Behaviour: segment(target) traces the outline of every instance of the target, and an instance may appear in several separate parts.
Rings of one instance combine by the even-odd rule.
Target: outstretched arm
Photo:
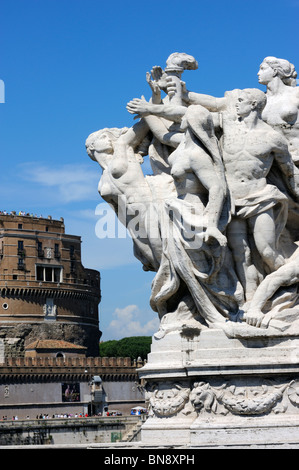
[[[154,115],[159,117],[163,117],[172,121],[177,122],[181,122],[182,117],[184,116],[187,110],[186,106],[181,106],[166,104],[156,104],[148,103],[144,98],[142,99],[135,98],[127,104],[127,109],[130,114],[136,114],[142,116]]]
[[[191,92],[187,90],[185,82],[181,81],[183,101],[188,105],[200,105],[202,106],[211,112],[218,112],[225,111],[227,107],[227,98],[225,97],[219,98],[204,94],[194,93],[196,92]],[[176,90],[176,83],[170,79],[168,79],[167,91],[168,95],[172,95]]]
[[[204,107],[210,111],[211,112],[218,112],[223,111],[226,109],[227,105],[227,101],[225,97],[221,98],[218,98],[211,96],[203,94],[200,94],[192,92],[187,92],[184,96],[184,100],[190,104],[200,105]]]

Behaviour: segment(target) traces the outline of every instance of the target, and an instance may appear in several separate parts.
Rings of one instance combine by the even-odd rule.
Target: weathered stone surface
[[[87,154],[102,167],[103,172],[99,185],[99,193],[113,208],[132,236],[135,254],[145,269],[156,273],[152,286],[150,304],[160,317],[160,329],[154,334],[152,348],[147,365],[138,372],[146,380],[151,416],[143,428],[143,437],[148,442],[168,440],[196,446],[208,429],[218,429],[219,442],[227,445],[228,426],[238,445],[259,445],[268,439],[276,446],[279,441],[279,433],[285,430],[286,441],[291,445],[299,444],[299,439],[291,440],[298,419],[297,386],[299,369],[298,270],[299,217],[298,122],[299,97],[294,66],[285,60],[267,57],[263,62],[258,73],[260,84],[267,85],[266,93],[258,88],[228,91],[221,98],[190,92],[181,80],[184,69],[196,70],[198,63],[192,56],[176,53],[167,58],[165,71],[156,66],[145,77],[152,91],[151,101],[135,98],[127,104],[128,112],[141,119],[130,128],[100,130],[90,135],[86,142]],[[147,155],[151,164],[153,174],[144,176],[141,165]],[[277,413],[284,413],[277,427],[273,424]],[[207,432],[206,445],[211,446]]]

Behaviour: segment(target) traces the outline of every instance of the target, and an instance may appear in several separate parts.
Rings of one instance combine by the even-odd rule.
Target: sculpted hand
[[[183,94],[189,93],[188,92],[186,88],[186,83],[183,81],[181,81],[182,91]]]
[[[189,103],[189,98],[188,91],[186,87],[186,83],[182,81],[181,80],[182,92],[182,96],[183,100],[187,103]]]
[[[159,88],[165,92],[167,91],[167,75],[162,69],[160,66],[154,66],[151,71],[151,75],[154,81],[158,84]]]
[[[176,92],[176,84],[171,76],[170,76],[166,78],[167,84],[167,94],[169,97],[173,96]]]
[[[259,327],[260,327],[264,316],[263,312],[258,309],[249,309],[245,314],[243,318],[244,318],[247,323],[252,326]]]
[[[222,246],[226,246],[227,242],[227,238],[215,227],[208,227],[205,233],[204,240],[204,241],[208,243],[212,240],[210,239],[216,239],[219,243]]]
[[[160,96],[161,94],[159,85],[157,81],[151,79],[151,75],[148,71],[146,74],[146,78],[147,82],[150,86],[154,95]]]
[[[149,114],[150,114],[149,109],[149,104],[145,99],[143,96],[142,98],[143,99],[135,98],[128,103],[127,104],[127,109],[130,114],[137,114],[141,116],[145,116]]]
[[[169,97],[173,96],[176,93],[177,87],[176,83],[174,82],[172,77],[170,76],[166,78],[167,86],[166,90]],[[181,81],[182,93],[184,99],[186,99],[188,95],[188,92],[186,88],[186,83],[183,81]]]

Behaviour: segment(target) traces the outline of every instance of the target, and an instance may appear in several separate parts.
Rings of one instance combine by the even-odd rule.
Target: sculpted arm
[[[155,137],[163,144],[168,145],[175,148],[179,145],[182,139],[183,134],[179,132],[170,132],[162,121],[158,116],[150,115],[142,118],[145,121]]]
[[[127,170],[128,164],[128,152],[134,152],[134,148],[144,139],[149,130],[148,126],[144,120],[141,120],[128,130],[125,134],[121,135],[118,139],[114,144],[114,151],[113,160],[111,164],[110,169],[111,173],[114,178],[118,178],[122,176]]]
[[[262,283],[258,287],[252,301],[252,305],[256,308],[262,309],[267,300],[270,299],[281,286],[286,286],[291,285],[299,281],[299,265],[298,267],[292,262],[283,266],[276,271],[266,276]]]
[[[156,116],[165,118],[175,122],[181,122],[182,117],[184,116],[187,110],[186,106],[182,106],[167,104],[156,104],[148,103],[145,99],[141,99],[135,98],[127,104],[127,109],[130,114],[137,114],[141,116],[155,115]]]
[[[295,198],[299,198],[299,171],[294,164],[291,156],[288,149],[288,143],[281,135],[275,137],[274,142],[275,144],[274,157],[280,168],[282,172],[282,175],[289,189]]]
[[[298,282],[299,280],[299,270],[298,259],[281,267],[276,271],[266,276],[262,283],[258,287],[251,302],[250,307],[245,316],[245,319],[247,323],[253,326],[260,327],[264,316],[262,310],[267,301],[271,298],[280,287],[284,286],[288,286]]]
[[[209,95],[201,94],[196,93],[187,91],[184,95],[184,100],[189,104],[201,105],[207,109],[211,112],[218,112],[226,110],[227,104],[227,100],[225,97],[221,98],[217,98]]]
[[[169,104],[154,104],[146,102],[145,99],[141,99],[135,98],[127,104],[127,109],[130,114],[136,114],[143,117],[149,124],[150,121],[145,118],[152,116],[152,117],[163,118],[170,120],[177,123],[180,123],[187,112],[188,108],[184,106],[173,105]],[[219,116],[218,111],[220,110],[220,106],[215,111],[213,107],[211,115],[213,119],[215,127],[219,127]],[[162,143],[165,143],[169,145],[172,145],[173,138],[170,142],[163,141],[160,139]],[[207,109],[209,108],[203,104],[201,105]],[[150,124],[151,130],[155,133]],[[176,143],[172,146],[176,146]]]
[[[227,97],[217,98],[209,95],[196,93],[194,92],[187,91],[185,82],[181,81],[183,101],[188,105],[200,105],[202,106],[211,112],[220,112],[226,110],[227,106]],[[169,78],[167,88],[167,93],[170,94],[174,93],[176,90],[176,83]]]
[[[208,225],[205,237],[206,241],[208,241],[210,237],[217,239],[221,246],[226,245],[226,237],[222,234],[218,228],[218,225],[224,201],[224,197],[225,193],[220,180],[215,172],[214,166],[209,155],[201,155],[200,158],[192,157],[190,162],[193,171],[203,186],[207,189],[209,194],[208,199]]]

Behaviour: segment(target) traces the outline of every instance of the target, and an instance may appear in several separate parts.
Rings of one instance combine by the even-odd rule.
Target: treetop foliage
[[[137,336],[133,337],[127,337],[120,340],[112,340],[99,343],[99,349],[100,357],[129,357],[132,359],[136,359],[139,357],[144,360],[150,352],[150,349],[152,340],[152,336]]]

